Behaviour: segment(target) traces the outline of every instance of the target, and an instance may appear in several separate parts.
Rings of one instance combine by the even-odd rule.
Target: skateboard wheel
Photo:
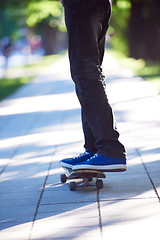
[[[69,184],[70,188],[70,191],[76,191],[77,186],[76,183],[77,182],[70,182],[70,186]]]
[[[61,183],[65,183],[67,180],[67,178],[65,174],[61,174]]]
[[[98,189],[102,189],[103,187],[103,181],[101,180],[97,180],[96,183],[96,185]]]

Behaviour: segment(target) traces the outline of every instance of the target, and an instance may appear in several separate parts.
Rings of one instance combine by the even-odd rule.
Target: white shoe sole
[[[104,172],[119,172],[126,171],[127,167],[125,164],[117,164],[115,165],[110,165],[106,166],[105,164],[105,166],[97,165],[83,165],[75,166],[71,169],[74,171],[79,170],[98,170]]]
[[[72,169],[73,165],[67,163],[61,162],[59,163],[61,167]]]

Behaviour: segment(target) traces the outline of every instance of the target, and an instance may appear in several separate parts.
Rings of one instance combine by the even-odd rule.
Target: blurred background
[[[45,56],[54,56],[63,52],[67,47],[67,38],[66,29],[64,23],[64,19],[63,8],[58,0],[0,0],[0,76],[1,80],[9,79],[11,74],[7,70],[14,67],[30,65],[36,62],[42,58],[46,60]],[[121,64],[133,68],[136,74],[140,75],[149,80],[153,81],[160,88],[159,84],[160,80],[160,33],[160,0],[113,0],[112,18],[111,17],[106,46],[120,60]],[[53,61],[51,57],[49,61]],[[41,66],[43,65],[41,61]]]

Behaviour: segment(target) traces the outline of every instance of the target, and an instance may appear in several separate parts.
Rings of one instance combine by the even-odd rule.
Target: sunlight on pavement
[[[126,173],[108,173],[104,183],[104,188],[97,192],[95,188],[85,189],[70,193],[68,184],[61,184],[60,179],[60,174],[65,171],[59,166],[59,161],[65,158],[77,156],[83,149],[84,140],[80,118],[80,107],[69,78],[68,71],[68,63],[65,58],[43,75],[37,77],[33,83],[24,87],[13,96],[0,103],[0,135],[0,170],[2,174],[1,180],[0,221],[2,228],[0,239],[14,240],[67,239],[83,240],[90,239],[99,240],[114,239],[142,239],[149,240],[158,236],[160,217],[159,199],[155,192],[160,192],[159,168],[160,164],[159,138],[160,134],[159,125],[159,115],[158,106],[160,99],[155,89],[141,79],[134,77],[130,71],[119,69],[115,61],[108,56],[106,66],[108,73],[107,78],[109,82],[107,88],[121,135],[121,139],[127,149],[128,167]],[[101,238],[101,229],[103,233],[103,238]],[[98,202],[100,211],[98,210]]]
[[[80,108],[79,107],[78,99],[77,101],[74,93],[68,93],[66,94],[60,94],[52,95],[31,97],[14,99],[10,100],[6,100],[5,104],[2,108],[1,106],[0,116],[9,115],[38,112],[58,111],[74,109]]]
[[[32,222],[28,222],[30,223],[20,224],[18,225],[1,231],[0,235],[1,237],[1,239],[6,239],[6,234],[7,236],[7,240],[14,240],[12,239],[21,240],[28,240],[29,238],[29,232],[31,228],[32,224]]]
[[[30,145],[35,143],[38,146],[51,146],[56,145],[63,144],[75,141],[78,141],[82,139],[82,135],[80,133],[79,135],[79,130],[73,130],[69,129],[67,130],[59,131],[45,132],[34,134],[30,134],[22,136],[0,140],[0,149],[9,148],[16,146],[17,146],[20,144]]]
[[[16,179],[16,175],[17,177],[19,173],[18,171],[14,171],[10,172],[4,172],[3,174],[3,178],[0,178],[0,181],[1,183],[7,181],[11,180]]]
[[[54,168],[56,169],[52,169],[49,173],[50,175],[59,174],[59,176],[62,172],[62,168]],[[45,171],[38,173],[29,177],[30,178],[37,178],[42,177],[47,175],[46,171]]]

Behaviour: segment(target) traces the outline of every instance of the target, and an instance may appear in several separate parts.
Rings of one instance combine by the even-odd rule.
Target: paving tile
[[[42,187],[44,183],[44,178],[40,178],[20,179],[14,179],[14,182],[12,178],[10,179],[2,179],[6,181],[1,181],[0,188],[0,193],[2,194],[11,193],[27,192],[32,192],[42,189]]]
[[[159,201],[160,199],[160,171],[158,172],[159,171],[156,172],[152,173],[154,172],[149,172],[151,178],[156,189],[158,195],[159,197]]]
[[[3,166],[5,165],[7,166],[9,162],[10,164],[10,159],[12,159],[12,158],[15,154],[19,146],[17,145],[18,146],[3,148],[4,149],[0,149],[0,158],[2,161],[1,163],[0,161],[0,166],[3,170]],[[1,144],[1,140],[0,142]],[[4,162],[5,160],[5,164]]]
[[[29,239],[34,214],[46,177],[48,177],[32,230],[31,239],[88,239],[101,239],[100,220],[102,224],[103,239],[138,239],[142,238],[146,239],[157,238],[160,219],[160,206],[158,197],[155,192],[151,183],[151,180],[160,195],[159,156],[159,136],[160,132],[159,125],[159,119],[160,113],[158,109],[160,98],[155,88],[140,78],[134,76],[130,70],[120,69],[115,60],[107,55],[107,60],[110,64],[106,63],[108,74],[108,96],[113,108],[121,135],[120,139],[127,148],[128,167],[126,173],[107,173],[107,177],[104,181],[104,188],[99,191],[101,217],[97,207],[97,192],[95,188],[79,189],[75,192],[71,192],[67,183],[61,185],[60,174],[64,172],[59,166],[59,161],[65,158],[75,156],[82,152],[83,136],[80,120],[80,106],[74,92],[74,85],[70,79],[68,58],[66,63],[66,57],[41,74],[31,83],[22,88],[13,95],[0,103],[1,110],[0,117],[0,156],[1,160],[0,171],[6,168],[0,179],[0,214],[1,226],[0,239],[7,240],[22,240]],[[63,72],[59,70],[64,66]]]
[[[21,135],[24,135],[30,128],[35,120],[36,119],[38,118],[38,114],[36,113],[25,113],[21,114],[14,114],[10,116],[11,120],[10,119],[9,124],[6,124],[3,129],[1,133],[2,137],[5,133],[5,136],[9,138],[10,137]],[[3,109],[2,110],[3,112]]]
[[[62,184],[58,186],[60,187],[55,187],[55,188],[49,191],[44,191],[43,197],[41,203],[42,204],[51,204],[66,203],[73,202],[71,203],[85,202],[89,201],[90,202],[95,202],[97,199],[97,192],[95,187],[87,188],[89,189],[84,188],[82,189],[78,189],[74,192],[70,191],[69,188],[68,184]]]
[[[155,197],[155,194],[149,179],[146,173],[129,174],[125,173],[112,173],[108,174],[107,178],[103,181],[104,183],[104,188],[100,190],[100,199],[108,199],[112,198],[113,199],[123,199],[134,198]]]
[[[64,211],[60,211],[60,205],[59,208],[59,212],[52,212],[52,214],[50,214],[50,217],[45,217],[45,213],[42,217],[42,212],[40,213],[38,213],[37,219],[43,219],[47,226],[47,222],[49,222],[52,226],[52,220],[53,218],[53,222],[55,218],[54,228],[61,228],[61,222],[63,217],[63,226],[64,228],[68,227],[68,222],[70,218],[71,220],[71,222],[69,224],[70,227],[77,227],[94,226],[99,224],[98,213],[97,207],[96,205],[94,209],[88,208],[91,206],[86,204],[87,205],[83,207],[82,208],[80,203],[80,205],[77,204],[76,206],[75,203],[72,207],[72,210],[63,212]],[[36,224],[40,224],[41,226],[41,221],[36,221],[35,225]],[[77,207],[78,209],[75,208]]]
[[[100,240],[101,238],[101,234],[99,229],[100,228],[96,226],[80,227],[71,227],[73,226],[66,228],[58,228],[54,229],[54,226],[50,226],[50,229],[49,226],[46,230],[46,228],[34,228],[34,230],[31,236],[31,240],[35,240],[40,239],[38,240],[51,239],[83,239],[88,239],[92,240],[92,239],[96,240]],[[63,222],[61,224],[63,227]],[[53,224],[55,223],[53,222],[52,222]]]
[[[0,202],[4,200],[4,201],[11,200],[22,199],[20,200],[24,199],[33,198],[33,199],[38,195],[39,195],[42,190],[42,186],[39,186],[39,188],[36,188],[34,184],[34,182],[32,186],[33,187],[28,188],[24,185],[21,185],[17,186],[17,189],[14,185],[15,188],[12,188],[12,191],[7,191],[7,188],[4,192],[3,188],[1,193],[0,191],[0,195],[1,197]]]
[[[14,227],[14,226],[21,225],[25,223],[32,222],[34,218],[34,216],[36,209],[36,205],[34,206],[27,206],[27,204],[22,206],[21,206],[18,204],[17,205],[16,207],[12,206],[8,207],[4,207],[0,209],[0,230],[2,230]],[[17,200],[17,204],[18,202]]]
[[[158,227],[160,219],[160,204],[156,198],[150,198],[148,199],[134,199],[130,200],[112,201],[107,201],[101,202],[102,229],[104,239],[116,239],[123,235],[123,239],[138,239],[142,238],[146,239],[150,239],[159,235],[159,229]]]
[[[137,156],[137,153],[133,153],[131,154],[127,154],[127,168],[126,172],[124,172],[125,175],[130,174],[136,174],[145,173],[145,169],[139,156]]]
[[[10,161],[7,157],[6,159],[1,157],[0,162],[0,173],[2,174],[3,173],[5,169],[8,165]],[[0,153],[1,155],[1,150]],[[12,154],[11,153],[11,155],[12,155]]]
[[[98,219],[97,215],[96,213],[95,217],[87,216],[86,211],[82,211],[85,209],[85,206],[80,209],[82,210],[78,212],[78,215],[76,215],[77,211],[76,210],[72,210],[68,212],[62,213],[58,215],[42,219],[35,222],[34,227],[32,233],[32,238],[30,239],[48,239],[65,238],[69,238],[73,239],[77,237],[79,238],[82,237],[86,237],[95,239],[98,237],[100,237],[100,233]]]
[[[5,229],[0,232],[0,239],[7,240],[27,240],[29,239],[32,223],[33,222],[28,222],[30,223],[19,224],[15,226],[11,227]]]
[[[34,206],[32,205],[36,206],[38,202],[40,194],[40,190],[38,194],[33,192],[32,191],[30,195],[29,193],[27,197],[27,193],[23,194],[19,193],[15,193],[14,195],[13,192],[11,197],[11,194],[1,194],[0,196],[3,198],[0,201],[0,211],[1,213],[1,208],[3,209],[4,207],[8,208],[6,207],[19,207],[17,206],[21,207]]]
[[[25,221],[25,219],[32,221],[33,219],[33,218],[36,208],[37,205],[33,206],[35,205],[30,206],[26,204],[27,205],[20,206],[17,200],[17,205],[16,207],[12,206],[2,207],[0,209],[0,220],[1,222],[5,222],[5,219],[7,219],[13,222],[15,222],[19,220],[21,220]]]
[[[98,219],[98,210],[97,203],[89,202],[79,202],[77,203],[70,203],[54,204],[42,204],[39,206],[37,218],[35,219],[39,219],[52,216],[55,216],[63,213],[64,215],[67,214],[71,213],[73,216],[77,218],[79,216],[85,218],[97,217]],[[82,214],[83,211],[83,216]]]

